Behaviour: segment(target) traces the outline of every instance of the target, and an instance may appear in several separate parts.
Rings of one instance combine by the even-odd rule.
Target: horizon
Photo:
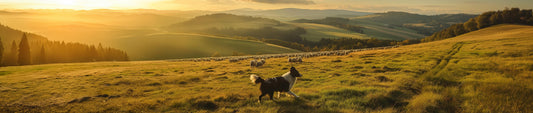
[[[322,0],[238,0],[207,0],[203,1],[181,0],[121,0],[108,1],[102,0],[85,1],[79,0],[21,0],[8,0],[0,2],[0,6],[4,7],[4,10],[54,9],[90,10],[100,9],[121,10],[149,9],[162,10],[195,11],[224,11],[240,9],[269,10],[291,8],[303,9],[322,10],[332,9],[335,10],[343,10],[360,12],[381,13],[393,11],[414,13],[426,15],[453,14],[463,13],[468,14],[479,14],[489,10],[517,7],[520,8],[533,8],[533,1],[521,0],[506,1],[500,0],[496,0],[484,1],[480,0],[462,1],[458,0],[446,1],[400,1],[390,0],[370,1],[348,0],[332,0],[328,1]]]
[[[431,14],[427,14],[412,12],[404,11],[392,10],[380,12],[369,12],[353,10],[337,9],[317,9],[297,8],[289,8],[269,9],[259,9],[247,8],[243,8],[224,10],[217,11],[205,10],[182,10],[162,9],[147,9],[143,8],[131,9],[108,9],[102,8],[100,9],[0,9],[0,11],[28,11],[37,10],[35,11],[42,10],[62,10],[81,11],[95,11],[102,10],[121,11],[125,11],[144,10],[165,11],[199,11],[216,12],[220,12],[238,10],[244,10],[263,11],[274,10],[293,9],[312,10],[331,10],[348,11],[366,13],[370,13],[374,14],[379,13],[400,12],[401,12],[413,14],[425,15],[430,16],[435,15],[454,14],[465,14],[478,15],[484,12],[478,13],[466,13],[462,12],[452,13],[447,13]],[[511,8],[515,8],[513,7],[508,7]],[[503,9],[498,9],[501,10]]]

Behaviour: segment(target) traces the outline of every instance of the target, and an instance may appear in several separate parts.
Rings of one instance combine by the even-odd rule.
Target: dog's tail
[[[250,74],[250,79],[252,83],[256,83],[254,84],[265,82],[263,81],[265,80],[260,77],[254,74],[252,74],[251,76]]]

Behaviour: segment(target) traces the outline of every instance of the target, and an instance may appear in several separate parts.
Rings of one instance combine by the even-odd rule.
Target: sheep
[[[302,57],[300,56],[296,57],[293,58],[289,57],[288,60],[290,62],[302,62]]]
[[[259,61],[263,64],[267,63],[266,62],[266,60],[264,58]]]
[[[250,62],[250,66],[253,67],[259,67],[265,64],[266,62],[266,60],[264,59],[260,59],[262,60],[257,61],[259,60],[251,60]]]
[[[252,67],[256,67],[257,65],[257,61],[255,60],[251,60],[250,63],[251,68]]]

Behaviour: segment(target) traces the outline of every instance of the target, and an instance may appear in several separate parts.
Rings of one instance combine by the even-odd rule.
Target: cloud
[[[241,0],[244,1],[255,2],[260,3],[275,4],[302,4],[306,5],[311,4],[316,4],[313,1],[309,0]]]

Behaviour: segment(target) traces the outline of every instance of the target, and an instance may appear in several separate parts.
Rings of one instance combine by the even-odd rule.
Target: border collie
[[[267,94],[269,95],[271,100],[273,100],[273,96],[274,92],[279,92],[278,95],[278,99],[282,92],[286,92],[293,96],[297,98],[299,97],[291,91],[292,88],[296,81],[297,77],[302,77],[302,75],[293,67],[291,67],[290,71],[284,74],[280,77],[276,77],[267,79],[265,80],[258,76],[254,74],[253,73],[250,77],[252,83],[258,84],[256,83],[261,83],[260,90],[262,94],[259,97],[259,102],[261,102],[261,98],[265,95]]]

